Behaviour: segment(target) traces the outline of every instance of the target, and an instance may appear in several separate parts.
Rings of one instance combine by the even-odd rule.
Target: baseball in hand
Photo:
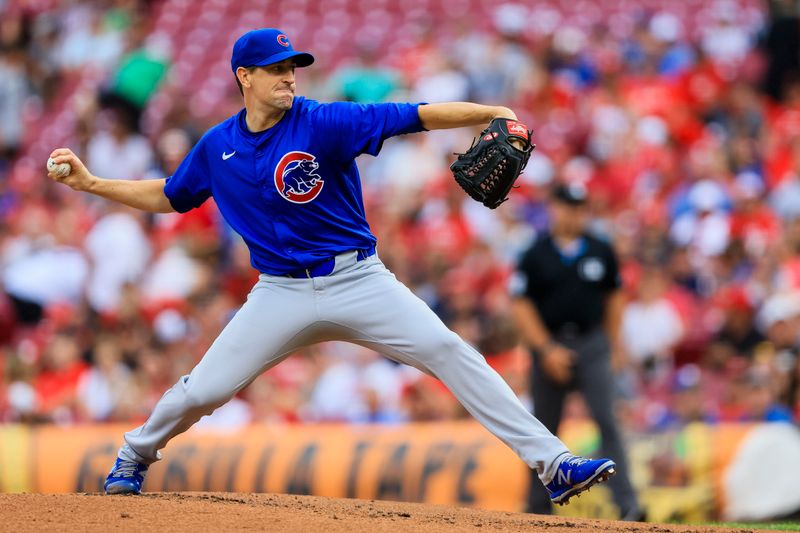
[[[71,170],[71,165],[68,163],[56,164],[53,158],[49,158],[47,162],[47,170],[52,173],[59,177],[64,177],[70,174]]]

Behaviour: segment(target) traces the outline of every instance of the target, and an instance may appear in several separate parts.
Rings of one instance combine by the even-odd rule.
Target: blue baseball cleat
[[[554,479],[546,487],[552,502],[559,505],[567,504],[570,498],[588,489],[597,483],[604,482],[614,475],[616,466],[615,462],[609,459],[600,459],[594,460],[569,454],[559,463]]]
[[[117,458],[113,467],[108,475],[104,484],[104,489],[106,494],[139,494],[146,473],[148,469],[148,465],[128,460]]]

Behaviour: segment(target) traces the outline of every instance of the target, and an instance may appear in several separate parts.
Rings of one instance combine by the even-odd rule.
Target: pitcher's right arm
[[[50,155],[54,160],[56,164],[67,163],[71,165],[71,172],[65,176],[58,176],[51,172],[47,174],[53,180],[64,184],[77,191],[83,191],[145,211],[160,213],[166,213],[175,211],[164,192],[166,179],[150,180],[122,180],[106,179],[92,175],[84,164],[70,149],[61,148],[53,151]]]

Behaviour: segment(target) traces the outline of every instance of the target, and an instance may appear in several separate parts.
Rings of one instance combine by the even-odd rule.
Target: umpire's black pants
[[[538,355],[534,353],[531,381],[535,415],[552,433],[556,433],[561,420],[564,401],[568,392],[577,389],[582,393],[592,416],[599,427],[601,438],[601,455],[617,462],[617,475],[611,478],[609,484],[622,516],[639,508],[637,498],[630,481],[627,460],[621,435],[618,429],[613,410],[615,381],[610,362],[610,351],[608,338],[601,328],[589,333],[572,337],[556,337],[556,341],[577,353],[577,363],[573,371],[573,381],[567,385],[561,385],[552,381],[542,371]],[[548,514],[552,512],[552,505],[546,491],[538,478],[538,472],[532,469],[528,503],[528,513]]]

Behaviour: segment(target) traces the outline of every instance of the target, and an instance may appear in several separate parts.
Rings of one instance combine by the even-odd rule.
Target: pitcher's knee
[[[449,334],[440,336],[432,342],[426,344],[420,348],[423,352],[422,355],[427,365],[433,369],[442,364],[455,364],[460,358],[471,356],[471,351],[467,344],[455,333],[450,332]]]
[[[226,402],[232,397],[232,393],[230,394],[224,391],[204,390],[189,383],[185,391],[185,396],[184,401],[189,409],[209,413]]]

